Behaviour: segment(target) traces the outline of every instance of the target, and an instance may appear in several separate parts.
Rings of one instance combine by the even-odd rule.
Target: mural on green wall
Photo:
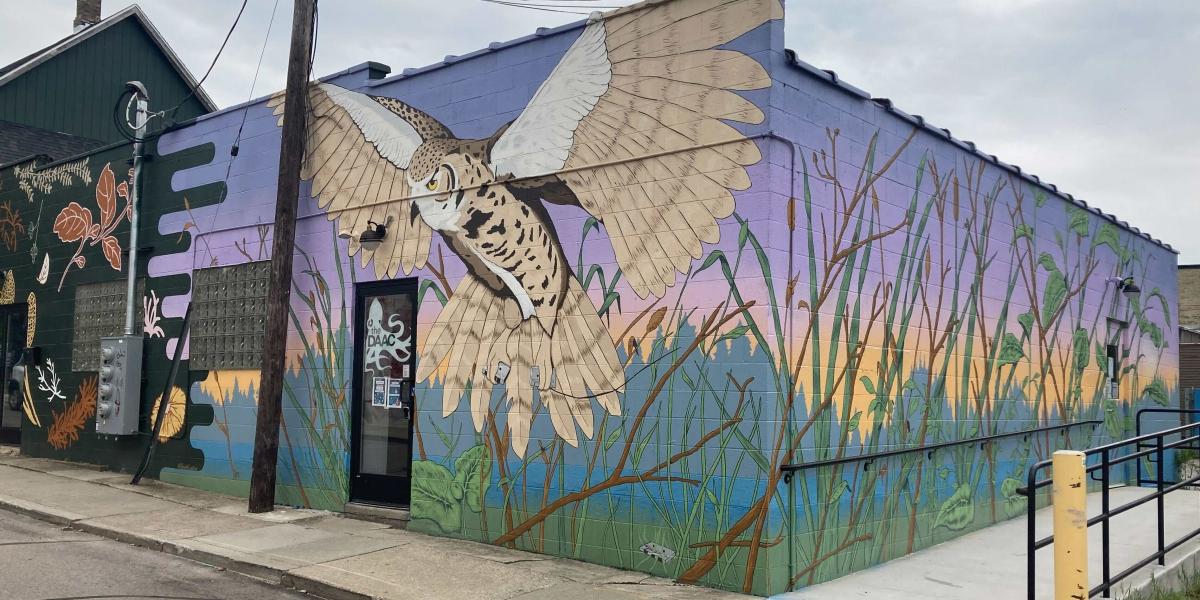
[[[29,347],[38,361],[26,364],[22,380],[17,384],[24,420],[21,439],[23,451],[29,454],[101,462],[118,469],[130,469],[140,459],[141,437],[101,440],[95,436],[96,373],[73,363],[72,347],[79,342],[75,328],[76,285],[102,284],[123,285],[128,272],[126,249],[129,231],[131,172],[113,167],[129,161],[130,147],[106,150],[74,161],[47,166],[32,162],[20,164],[0,174],[0,206],[10,207],[0,211],[0,250],[7,277],[0,304],[16,305],[26,333],[5,346],[9,365]],[[178,335],[182,315],[162,315],[157,302],[158,294],[175,294],[187,287],[187,279],[144,277],[140,278],[147,291],[145,313],[146,353],[153,358],[144,371],[142,415],[146,414],[165,384],[167,348]],[[153,476],[164,463],[184,466],[198,464],[203,457],[191,447],[184,434],[190,425],[205,423],[207,409],[189,413],[186,396],[170,395],[167,428],[172,431],[158,464],[150,469]],[[188,239],[161,236],[149,226],[142,234],[144,243],[163,255],[186,247]],[[161,180],[149,176],[143,184],[143,194],[153,194],[157,205],[143,205],[149,221],[170,204],[170,196],[160,193]]]

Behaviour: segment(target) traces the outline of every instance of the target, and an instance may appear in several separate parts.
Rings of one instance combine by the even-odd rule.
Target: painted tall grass
[[[678,293],[631,313],[622,313],[620,274],[586,262],[588,236],[600,228],[593,218],[584,223],[574,272],[610,323],[627,369],[623,417],[601,417],[595,436],[573,449],[548,432],[545,416],[535,417],[534,439],[548,439],[521,460],[512,459],[498,393],[481,434],[436,413],[422,412],[428,468],[446,483],[440,505],[452,508],[431,522],[414,506],[415,528],[637,569],[686,581],[766,595],[815,583],[903,555],[1021,512],[1025,503],[1014,492],[1027,466],[1057,448],[1125,434],[1129,405],[1106,397],[1107,316],[1130,323],[1119,335],[1122,399],[1138,401],[1170,397],[1170,373],[1143,372],[1162,355],[1170,315],[1148,315],[1145,302],[1167,308],[1156,289],[1126,306],[1104,279],[1151,268],[1116,228],[1032,190],[1028,184],[973,160],[947,166],[913,151],[911,135],[885,155],[876,134],[854,169],[848,169],[837,130],[830,130],[822,150],[798,152],[795,173],[803,182],[803,194],[787,206],[793,260],[773,263],[752,222],[735,213],[737,241],[709,251],[677,285]],[[781,465],[964,439],[1085,419],[1106,419],[1106,426],[987,445],[965,445],[933,454],[915,453],[864,467],[860,462],[810,471],[795,480],[794,503],[788,503]],[[903,200],[892,193],[901,156],[919,155]],[[691,288],[705,289],[706,306],[692,306]],[[723,298],[709,296],[713,283],[724,283]]]
[[[304,262],[300,272],[303,277],[293,284],[293,300],[288,317],[302,344],[303,352],[284,377],[284,395],[289,409],[284,414],[282,463],[291,467],[291,482],[281,476],[281,483],[293,483],[301,505],[339,511],[347,500],[349,451],[349,396],[352,384],[352,341],[348,327],[354,280],[353,269],[348,273],[344,270],[336,231],[331,229],[332,247],[335,280],[331,283],[312,255],[302,249],[298,249]],[[304,308],[296,311],[297,303]]]

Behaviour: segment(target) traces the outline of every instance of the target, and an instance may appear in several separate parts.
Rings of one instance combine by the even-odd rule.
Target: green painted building
[[[100,2],[96,0],[78,0],[75,32],[0,69],[0,164],[14,163],[37,155],[46,155],[56,160],[99,146],[126,141],[114,123],[114,111],[128,81],[141,81],[152,94],[152,109],[161,110],[177,106],[165,119],[167,123],[184,121],[217,109],[141,9],[135,4],[100,20]]]

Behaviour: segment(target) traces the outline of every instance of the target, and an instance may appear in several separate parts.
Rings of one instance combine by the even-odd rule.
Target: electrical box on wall
[[[131,435],[137,433],[139,425],[142,353],[142,335],[102,337],[100,341],[100,362],[98,388],[96,428],[97,434],[114,435]]]

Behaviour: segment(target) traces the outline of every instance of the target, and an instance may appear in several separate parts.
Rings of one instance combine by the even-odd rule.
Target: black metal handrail
[[[1200,415],[1200,409],[1177,409],[1155,408],[1145,408],[1137,411],[1135,415],[1135,435],[1138,436],[1142,435],[1142,414],[1168,414],[1187,415]],[[1137,481],[1139,486],[1146,485],[1155,484],[1156,480],[1142,478],[1142,464],[1139,460],[1136,464]],[[1200,445],[1195,446],[1179,447],[1174,450],[1185,450],[1200,451]],[[1152,444],[1139,443],[1137,447],[1139,450],[1154,447]],[[1167,486],[1178,482],[1174,481],[1166,481]],[[1154,462],[1152,457],[1150,462]]]
[[[984,445],[1000,439],[1023,436],[1027,436],[1059,430],[1065,433],[1066,429],[1087,425],[1095,426],[1103,424],[1103,420],[1085,420],[1080,421],[1020,431],[994,434],[972,438],[891,450],[862,455],[858,455],[794,464],[785,464],[780,467],[785,476],[785,482],[791,479],[792,473],[805,470],[862,461],[868,464],[877,460],[905,454],[920,452],[924,451],[930,453],[929,458],[938,450],[950,447],[977,443]]]
[[[1165,540],[1165,495],[1200,481],[1200,476],[1168,486],[1165,478],[1163,457],[1166,450],[1179,448],[1200,440],[1200,423],[1193,423],[1149,434],[1145,434],[1084,451],[1085,457],[1100,456],[1100,463],[1085,467],[1088,474],[1099,471],[1101,486],[1101,512],[1096,516],[1088,519],[1087,526],[1101,524],[1102,582],[1089,590],[1088,598],[1101,594],[1106,598],[1116,584],[1157,559],[1158,565],[1164,565],[1167,553],[1200,534],[1200,527],[1168,545]],[[1115,575],[1111,573],[1109,545],[1109,521],[1114,517],[1152,501],[1157,501],[1157,551]],[[1153,481],[1156,491],[1115,508],[1110,506],[1110,470],[1115,466],[1150,455],[1157,457],[1157,478]],[[1034,600],[1036,591],[1036,551],[1053,544],[1053,535],[1038,539],[1036,535],[1036,491],[1053,483],[1051,479],[1037,480],[1037,474],[1052,465],[1052,459],[1039,462],[1029,468],[1026,487],[1018,488],[1017,492],[1028,497],[1027,508],[1027,598]],[[1111,455],[1134,445],[1135,451],[1115,458]],[[1165,438],[1179,434],[1179,440],[1168,443]],[[1147,449],[1143,447],[1152,441]]]

